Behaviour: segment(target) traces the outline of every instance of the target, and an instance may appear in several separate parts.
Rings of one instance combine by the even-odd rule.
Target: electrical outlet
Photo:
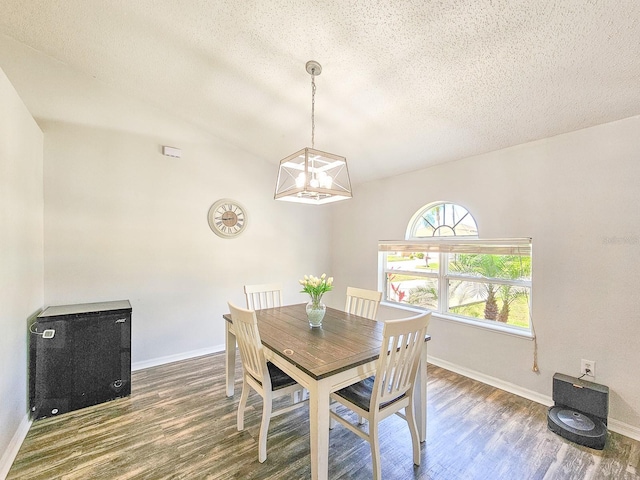
[[[591,378],[595,380],[595,361],[588,360],[582,359],[581,362],[581,374]]]

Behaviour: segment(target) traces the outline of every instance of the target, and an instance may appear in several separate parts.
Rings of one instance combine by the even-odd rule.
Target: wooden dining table
[[[328,307],[321,328],[310,328],[306,315],[305,304],[298,304],[265,309],[256,311],[258,327],[266,358],[293,378],[309,392],[311,475],[312,480],[328,480],[329,433],[330,415],[330,393],[375,374],[376,366],[383,338],[383,323]],[[426,393],[427,367],[427,334],[422,352],[420,366],[414,391],[415,416],[421,442],[426,441],[427,415]],[[227,396],[234,396],[236,341],[230,314],[224,314],[226,333],[225,337]]]

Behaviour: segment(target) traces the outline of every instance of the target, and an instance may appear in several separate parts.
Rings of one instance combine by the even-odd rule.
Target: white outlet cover
[[[588,360],[584,359],[582,359],[581,364],[581,374],[594,378],[595,376],[595,369],[596,365],[595,361]],[[590,371],[588,374],[586,371],[587,367]]]

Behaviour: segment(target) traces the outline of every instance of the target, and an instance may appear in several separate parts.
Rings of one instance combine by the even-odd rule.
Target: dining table
[[[328,307],[321,328],[310,328],[306,312],[306,304],[297,304],[256,310],[257,323],[266,358],[308,390],[310,433],[311,480],[328,480],[328,468],[330,411],[330,393],[374,375],[382,343],[384,322],[369,319]],[[427,342],[431,337],[426,335],[414,390],[414,406],[420,441],[426,441],[427,417]],[[236,349],[236,339],[230,314],[224,314],[225,324],[225,346],[226,390],[227,396],[234,396]]]

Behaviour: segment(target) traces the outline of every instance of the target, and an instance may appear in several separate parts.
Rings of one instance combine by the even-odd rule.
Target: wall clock
[[[245,230],[247,223],[247,214],[246,209],[237,202],[230,199],[220,199],[213,204],[209,210],[208,215],[208,222],[210,227],[214,233],[223,238],[233,238],[241,233]]]

